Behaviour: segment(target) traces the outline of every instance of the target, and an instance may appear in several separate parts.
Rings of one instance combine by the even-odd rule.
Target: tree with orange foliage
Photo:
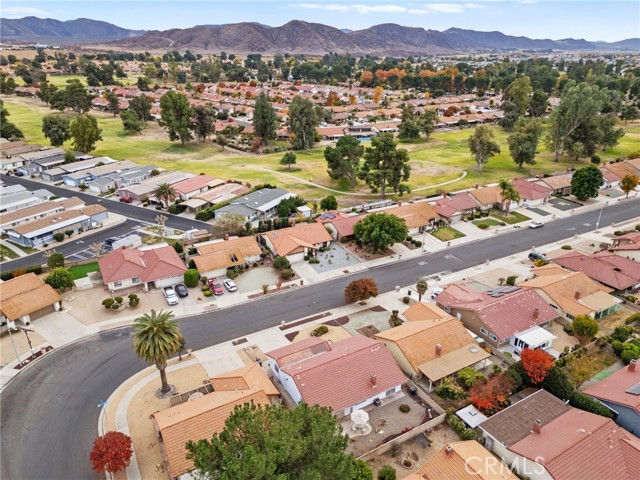
[[[92,465],[92,469],[97,472],[102,472],[106,471],[112,473],[117,472],[125,468],[129,465],[132,454],[132,441],[130,437],[123,433],[114,431],[110,431],[95,440],[90,455],[90,460]]]
[[[508,405],[509,401],[508,399],[511,394],[515,384],[513,379],[508,375],[504,373],[497,373],[486,380],[481,378],[476,381],[470,390],[471,398],[473,405],[484,413],[491,414],[495,413]]]
[[[384,92],[384,90],[381,86],[377,86],[374,90],[372,98],[374,103],[380,103],[380,101]]]
[[[553,365],[553,358],[546,352],[540,349],[530,350],[532,349],[524,349],[521,353],[522,364],[525,372],[533,384],[539,384],[543,382]]]
[[[368,277],[355,280],[348,284],[345,290],[344,294],[346,302],[349,303],[359,302],[363,305],[369,298],[378,296],[378,288],[376,282],[371,278]]]
[[[362,86],[370,86],[373,80],[373,73],[370,71],[364,71],[360,76],[360,81]]]
[[[327,106],[333,106],[340,105],[340,99],[338,95],[335,91],[330,91],[327,97],[325,104]]]

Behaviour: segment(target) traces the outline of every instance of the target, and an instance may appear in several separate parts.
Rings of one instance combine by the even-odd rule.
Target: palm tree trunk
[[[162,388],[160,392],[165,393],[169,392],[171,388],[169,384],[168,383],[165,369],[167,364],[158,362],[156,366],[160,372],[161,381],[162,383]]]

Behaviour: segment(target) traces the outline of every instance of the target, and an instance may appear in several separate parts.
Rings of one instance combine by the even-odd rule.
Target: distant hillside
[[[19,19],[3,19],[0,25],[0,36],[4,39],[17,39],[25,41],[36,41],[41,38],[70,38],[85,39],[85,38],[110,40],[131,37],[143,34],[143,30],[128,30],[106,22],[81,18],[64,22],[52,19],[42,19],[32,16]]]
[[[440,31],[394,24],[383,24],[360,30],[339,29],[326,25],[295,20],[278,27],[273,27],[255,22],[249,22],[219,25],[201,25],[189,28],[158,31],[146,31],[128,30],[105,22],[86,19],[80,19],[63,22],[57,20],[27,17],[20,19],[4,19],[0,26],[0,34],[2,38],[25,42],[46,39],[50,42],[85,44],[101,41],[110,43],[116,48],[137,50],[158,49],[189,49],[196,52],[262,53],[267,54],[283,53],[321,55],[330,52],[346,52],[356,55],[368,54],[385,55],[448,54],[482,51],[525,50],[640,50],[640,39],[630,39],[612,43],[596,42],[570,38],[557,40],[510,36],[497,31],[487,32],[456,28]]]

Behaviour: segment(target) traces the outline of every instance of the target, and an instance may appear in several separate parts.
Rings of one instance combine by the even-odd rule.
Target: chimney
[[[579,300],[581,296],[581,292],[576,290],[574,294],[574,299]]]
[[[442,349],[442,345],[440,344],[436,344],[435,349],[435,353],[437,357],[440,357],[441,355]]]
[[[372,387],[375,387],[377,384],[377,377],[375,373],[372,373],[370,377],[370,383]]]
[[[533,317],[534,319],[538,319],[539,317],[539,308],[535,308],[533,312]]]
[[[533,424],[533,430],[532,428],[533,433],[540,434],[541,432],[542,424],[541,420],[535,420],[535,421]]]
[[[632,360],[631,360],[628,366],[628,371],[631,372],[635,372],[636,368],[637,361],[634,359]]]
[[[447,445],[445,448],[445,455],[449,456],[453,454],[453,447],[451,445]]]

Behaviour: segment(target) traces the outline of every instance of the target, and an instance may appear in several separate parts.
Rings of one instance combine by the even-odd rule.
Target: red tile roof
[[[197,175],[190,178],[176,183],[172,185],[173,189],[178,193],[184,194],[188,194],[201,189],[207,186],[217,186],[225,183],[221,180],[216,179],[207,175]]]
[[[512,182],[513,186],[517,189],[522,199],[530,201],[543,199],[548,197],[552,194],[552,189],[536,183],[521,179],[513,179]]]
[[[105,283],[109,283],[139,277],[142,282],[150,282],[173,276],[181,275],[186,271],[186,267],[172,246],[165,246],[146,250],[128,249],[124,247],[113,251],[103,257],[98,261],[101,274]]]
[[[513,452],[544,465],[551,476],[556,480],[591,479],[640,479],[640,471],[637,467],[640,463],[640,439],[619,427],[611,419],[573,408],[549,423],[543,426],[540,433],[532,433],[509,448]]]
[[[457,211],[464,211],[476,209],[480,206],[471,195],[465,193],[452,196],[449,196],[437,201],[437,205],[453,208]]]
[[[501,340],[508,338],[531,327],[545,323],[558,317],[557,313],[535,290],[528,288],[519,288],[515,291],[504,294],[498,297],[493,297],[487,292],[478,292],[465,283],[456,283],[448,285],[437,297],[437,303],[452,308],[474,311],[484,324]],[[534,317],[534,311],[538,309],[538,316]]]
[[[266,353],[266,355],[277,361],[279,366],[282,367],[303,359],[309,358],[320,353],[331,351],[331,347],[328,342],[318,337],[314,337],[312,336],[298,342],[293,343]]]
[[[406,378],[383,343],[363,336],[356,336],[332,344],[330,351],[297,361],[280,369],[292,377],[304,401],[311,405],[317,404],[330,407],[337,412],[375,396],[406,382]],[[375,385],[373,385],[372,377],[375,373]],[[274,352],[266,354],[272,356]]]
[[[624,257],[607,252],[600,252],[592,256],[586,255],[580,252],[574,251],[553,259],[553,262],[571,270],[583,272],[591,278],[605,285],[618,290],[623,290],[633,286],[640,281],[640,264]]]
[[[337,238],[348,237],[354,235],[354,227],[356,223],[363,219],[368,215],[363,214],[359,215],[350,216],[345,218],[337,218],[324,223],[330,223],[334,227],[337,232]]]
[[[603,400],[626,406],[634,410],[640,414],[640,395],[627,392],[629,388],[640,383],[640,366],[636,365],[635,371],[631,371],[629,366],[623,368],[585,389],[583,393],[594,397]]]

